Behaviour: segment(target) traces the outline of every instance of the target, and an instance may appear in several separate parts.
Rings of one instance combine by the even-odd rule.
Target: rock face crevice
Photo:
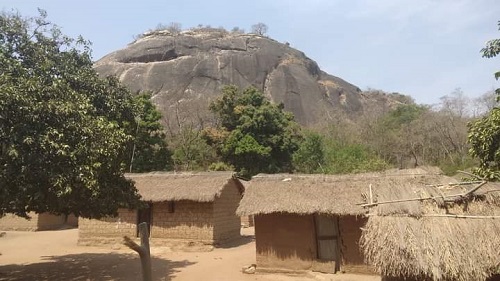
[[[181,119],[187,122],[209,121],[214,116],[208,112],[208,104],[221,93],[223,85],[232,84],[242,88],[253,86],[263,91],[274,103],[283,103],[286,110],[291,111],[299,123],[310,125],[325,122],[325,116],[336,116],[340,113],[346,116],[355,116],[367,106],[374,103],[369,96],[363,95],[359,88],[339,78],[322,71],[317,64],[300,51],[271,39],[253,34],[233,34],[216,30],[203,29],[202,31],[185,31],[175,36],[165,31],[148,34],[120,50],[110,53],[95,63],[95,68],[101,76],[114,75],[134,91],[147,90],[154,92],[154,101],[163,114],[165,121]]]

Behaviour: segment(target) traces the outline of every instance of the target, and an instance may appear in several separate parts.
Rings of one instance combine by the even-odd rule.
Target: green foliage
[[[383,130],[395,130],[399,129],[402,125],[408,124],[417,119],[417,118],[427,109],[423,106],[412,104],[399,105],[396,109],[389,112],[382,120],[381,125],[384,127]]]
[[[297,172],[306,173],[324,173],[323,167],[325,164],[325,153],[324,142],[323,137],[319,134],[313,132],[305,133],[304,139],[301,143],[297,151],[293,155],[293,161],[294,167]]]
[[[486,43],[486,46],[482,49],[481,50],[482,56],[486,58],[491,58],[495,57],[500,54],[500,39],[492,39]],[[495,91],[497,95],[497,101],[499,101],[500,103],[500,88],[495,90]],[[500,78],[500,71],[496,71],[494,75],[497,80]],[[500,21],[498,21],[498,26],[500,31]]]
[[[374,153],[370,151],[367,147],[361,144],[343,144],[335,140],[331,140],[325,143],[325,157],[326,159],[325,172],[329,174],[338,174],[355,173],[377,171],[386,169],[390,166]]]
[[[470,153],[473,157],[477,157],[479,160],[479,166],[473,171],[477,174],[482,177],[492,180],[500,180],[500,108],[494,108],[490,113],[490,114],[474,122],[469,125],[469,134],[468,138],[470,145]]]
[[[479,166],[474,171],[477,175],[490,180],[500,180],[500,107],[494,107],[489,114],[476,121],[469,124],[469,131],[468,140],[470,144],[470,154],[479,159]],[[481,50],[483,57],[489,58],[496,57],[500,52],[500,39],[494,39],[487,42],[486,47]],[[498,102],[500,99],[500,89],[496,89]],[[500,79],[500,71],[495,73],[495,78]],[[500,22],[499,20],[498,25],[500,30]]]
[[[207,130],[204,135],[209,144],[213,145],[218,153],[226,163],[233,165],[242,176],[248,177],[261,172],[271,173],[288,171],[292,171],[292,155],[298,148],[300,137],[298,125],[294,122],[291,114],[283,111],[283,107],[272,104],[256,89],[251,87],[241,91],[234,86],[225,86],[222,92],[222,96],[210,105],[210,110],[215,113],[220,122],[220,126],[214,130]]]
[[[209,167],[209,170],[212,171],[233,171],[234,169],[234,167],[223,162],[214,162],[216,163],[212,163]]]
[[[151,101],[151,95],[148,93],[143,93],[132,98],[136,113],[135,120],[135,132],[129,132],[135,136],[132,145],[129,172],[143,172],[167,170],[171,168],[171,152],[169,151],[163,127],[160,122],[162,116]]]
[[[133,121],[134,112],[127,90],[119,85],[115,79],[100,79],[92,67],[89,44],[80,38],[76,41],[61,34],[58,28],[46,21],[46,14],[41,10],[39,18],[23,18],[17,14],[0,13],[0,102],[0,216],[6,213],[13,213],[25,217],[29,211],[74,214],[85,217],[98,217],[115,213],[119,206],[137,206],[139,197],[132,183],[123,177],[123,160],[127,154],[126,147],[132,138],[126,131]]]

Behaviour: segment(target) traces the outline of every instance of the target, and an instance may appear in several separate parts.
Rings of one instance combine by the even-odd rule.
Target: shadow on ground
[[[18,281],[39,280],[62,281],[74,281],[121,280],[142,280],[140,260],[137,254],[105,253],[85,253],[83,254],[73,254],[61,256],[50,256],[44,257],[45,261],[25,265],[17,264],[0,266],[0,281]],[[172,276],[180,270],[178,269],[194,264],[193,262],[186,261],[171,261],[167,259],[152,257],[153,280],[157,281],[170,280]]]
[[[216,248],[224,248],[222,249],[238,247],[244,245],[248,244],[254,241],[255,239],[255,235],[243,235],[237,239],[229,241],[228,243],[220,244],[222,245],[217,245]]]

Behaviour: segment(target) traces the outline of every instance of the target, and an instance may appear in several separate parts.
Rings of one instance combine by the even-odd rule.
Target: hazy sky
[[[252,24],[263,22],[269,26],[268,35],[281,42],[289,42],[291,46],[304,52],[307,56],[316,61],[323,70],[356,85],[362,89],[373,88],[410,95],[419,103],[433,104],[438,102],[440,97],[460,88],[470,97],[478,96],[500,85],[493,77],[493,73],[500,69],[500,58],[486,59],[481,57],[480,50],[488,39],[500,38],[497,23],[500,18],[500,0],[264,0],[242,1],[226,0],[222,1],[166,0],[97,0],[75,1],[37,0],[0,0],[1,10],[8,11],[15,9],[25,16],[37,15],[37,6],[46,10],[50,20],[60,26],[65,34],[75,37],[80,35],[93,42],[93,52],[95,61],[108,53],[124,47],[133,40],[133,36],[154,27],[158,24],[181,23],[184,29],[200,24],[231,29],[236,26],[249,31]]]

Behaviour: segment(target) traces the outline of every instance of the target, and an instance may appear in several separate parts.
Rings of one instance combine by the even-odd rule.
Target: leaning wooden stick
[[[149,233],[147,223],[143,222],[138,225],[139,229],[139,233],[141,240],[141,245],[139,245],[130,238],[128,236],[124,236],[124,245],[135,251],[139,254],[141,261],[143,281],[152,281],[152,271],[150,251],[149,240]]]

